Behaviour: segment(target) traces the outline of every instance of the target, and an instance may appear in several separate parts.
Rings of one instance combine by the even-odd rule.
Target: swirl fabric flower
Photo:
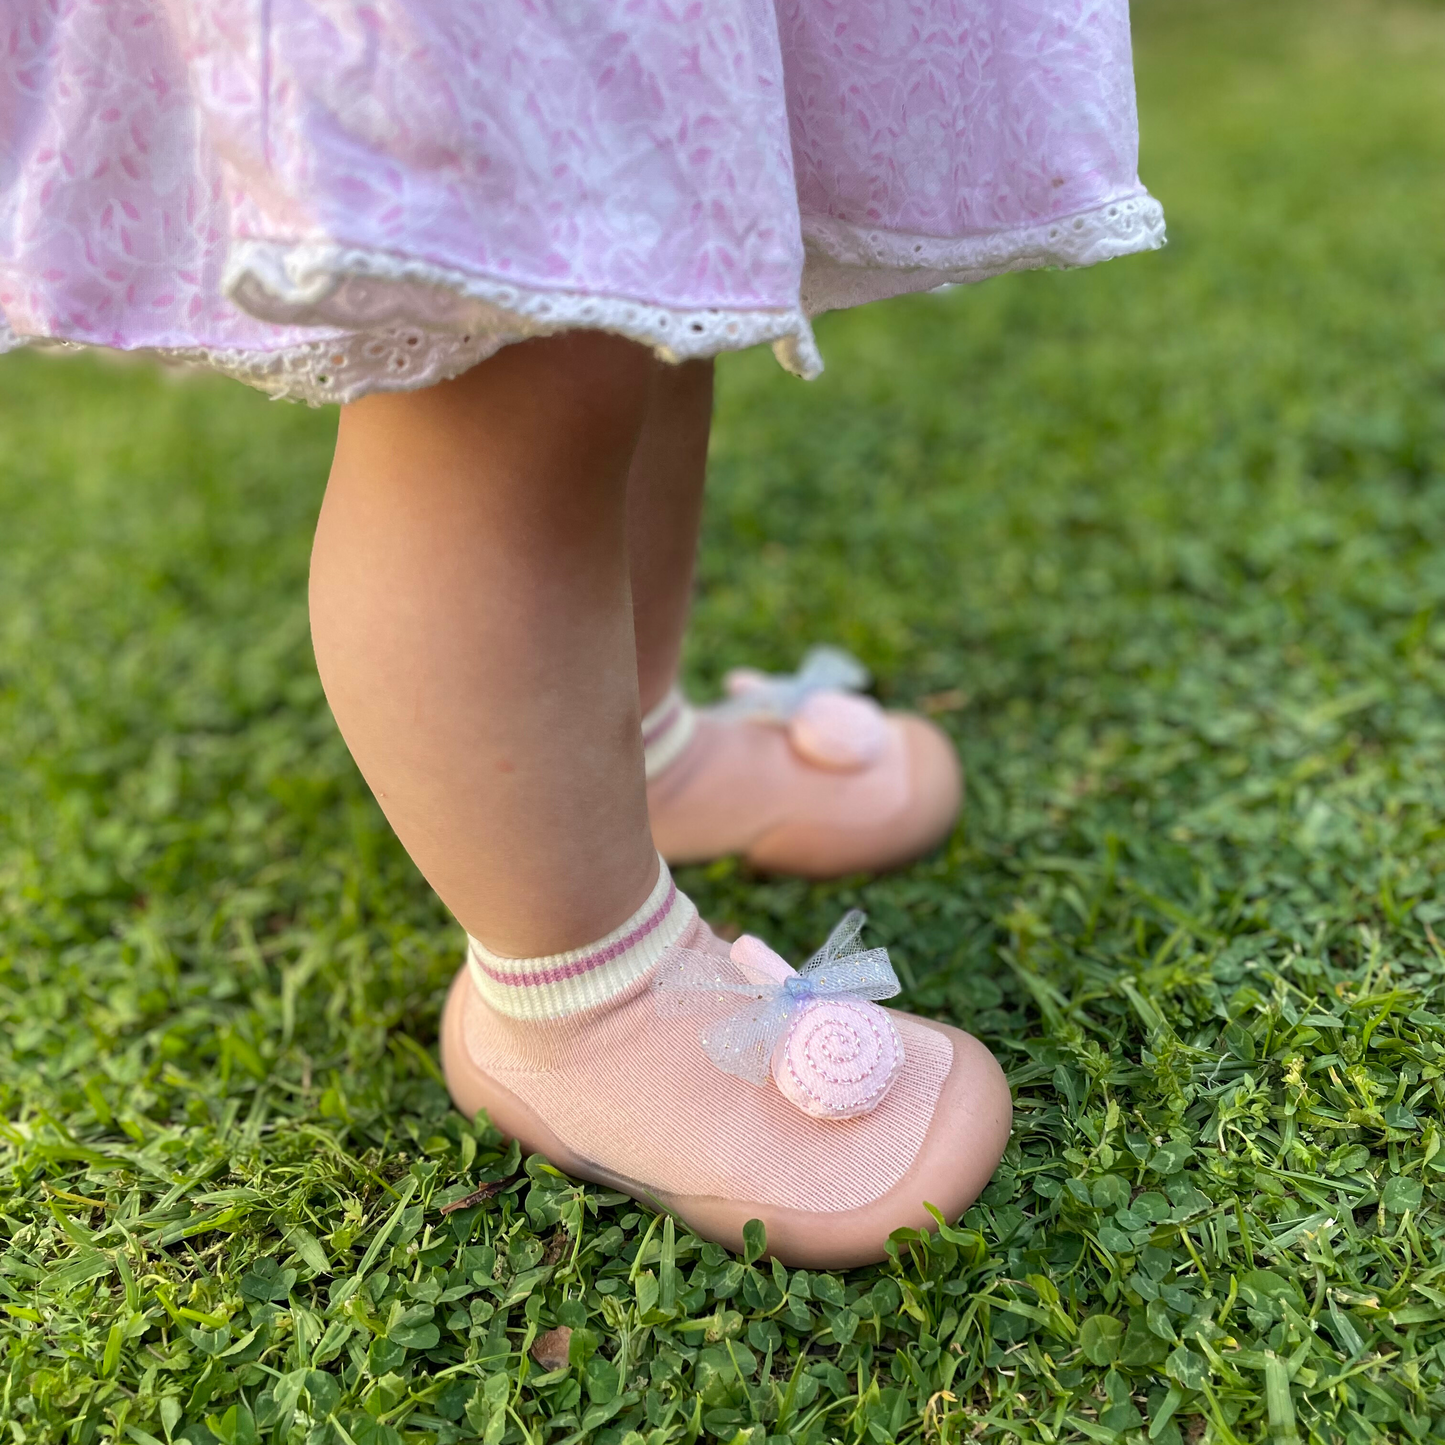
[[[794,748],[816,765],[840,771],[856,771],[874,761],[885,746],[887,733],[884,711],[870,698],[858,694],[871,680],[866,668],[843,650],[823,645],[809,650],[796,674],[770,674],[750,669],[736,669],[727,676],[728,700],[708,710],[709,714],[723,720],[752,720],[772,722],[786,728]]]
[[[653,980],[658,1009],[666,1013],[730,1010],[703,1029],[699,1037],[710,1058],[722,1070],[762,1087],[770,1080],[796,1107],[817,1118],[847,1119],[874,1109],[897,1077],[903,1061],[903,1044],[889,1014],[874,1001],[898,994],[900,986],[885,949],[862,950],[857,941],[866,917],[856,909],[843,918],[820,950],[796,971],[760,939],[745,934],[734,943],[728,958],[687,949],[671,957]]]

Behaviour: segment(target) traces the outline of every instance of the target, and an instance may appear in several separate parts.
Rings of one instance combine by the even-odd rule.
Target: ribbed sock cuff
[[[608,1002],[650,971],[667,949],[679,940],[697,919],[696,907],[676,886],[666,865],[660,861],[659,879],[643,905],[624,923],[597,942],[568,952],[528,959],[504,958],[469,936],[468,963],[471,976],[484,1001],[498,1012],[519,1019],[538,1021],[557,1019]]]
[[[696,712],[675,685],[658,704],[643,718],[642,725],[646,777],[650,782],[680,756],[692,739],[696,726]]]

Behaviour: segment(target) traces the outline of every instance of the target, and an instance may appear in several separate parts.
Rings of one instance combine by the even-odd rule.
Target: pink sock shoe
[[[949,834],[962,804],[962,775],[952,743],[939,728],[911,714],[885,712],[871,699],[852,692],[869,680],[860,665],[834,649],[812,650],[797,675],[778,677],[741,670],[728,675],[729,700],[714,708],[693,709],[676,688],[643,721],[649,808],[655,845],[669,862],[683,865],[738,854],[759,870],[819,879],[898,867],[928,852]]]
[[[851,948],[862,916],[853,914],[799,974],[758,940],[744,937],[730,948],[710,931],[664,869],[650,899],[624,926],[588,948],[541,960],[503,960],[472,941],[441,1021],[443,1064],[453,1099],[468,1116],[484,1108],[498,1128],[570,1174],[612,1187],[677,1216],[703,1237],[740,1250],[744,1223],[756,1217],[766,1225],[769,1252],[792,1267],[839,1268],[881,1260],[889,1234],[898,1227],[933,1228],[930,1203],[948,1220],[956,1219],[984,1187],[1002,1155],[1012,1121],[1009,1091],[997,1062],[977,1040],[958,1030],[868,1002],[898,989],[885,953]]]

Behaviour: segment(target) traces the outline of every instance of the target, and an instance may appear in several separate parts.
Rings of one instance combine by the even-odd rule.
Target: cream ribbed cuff
[[[697,721],[696,711],[675,685],[658,704],[643,718],[642,725],[646,777],[650,781],[679,757],[693,737]]]
[[[666,864],[661,859],[658,881],[642,906],[619,927],[595,943],[563,953],[528,959],[507,958],[494,954],[474,938],[468,940],[468,968],[474,983],[484,1000],[498,1012],[514,1018],[537,1021],[557,1019],[608,1002],[650,971],[662,956],[693,924],[698,914],[692,902],[676,888]]]

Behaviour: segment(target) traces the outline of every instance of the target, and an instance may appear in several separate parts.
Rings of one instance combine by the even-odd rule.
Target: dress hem
[[[944,238],[865,227],[830,217],[804,217],[802,229],[808,256],[802,287],[804,311],[810,316],[887,297],[957,284],[972,284],[1009,272],[1045,268],[1078,269],[1143,251],[1161,249],[1167,240],[1161,203],[1141,189],[1076,213],[1025,226],[960,238]]]
[[[281,399],[303,400],[313,405],[350,402],[371,391],[415,389],[456,377],[512,342],[573,329],[601,329],[646,345],[665,361],[680,362],[770,342],[783,368],[809,379],[823,370],[808,318],[826,311],[1023,269],[1082,266],[1164,245],[1163,213],[1158,203],[1141,191],[1073,215],[1026,227],[962,238],[939,238],[861,227],[829,217],[803,217],[805,265],[798,308],[676,308],[620,297],[530,288],[412,258],[328,243],[234,242],[223,289],[238,308],[257,319],[283,325],[334,329],[336,334],[270,349],[179,345],[135,348],[163,360],[209,366]],[[96,344],[69,338],[19,336],[0,316],[0,353],[28,343],[76,347]]]

